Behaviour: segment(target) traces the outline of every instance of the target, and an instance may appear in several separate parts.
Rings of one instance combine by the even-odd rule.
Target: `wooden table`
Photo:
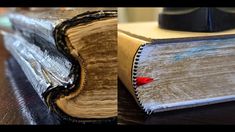
[[[147,116],[140,108],[135,101],[131,95],[127,90],[120,80],[119,79],[118,88],[118,101],[119,99],[118,106],[118,124],[235,124],[235,101],[231,102],[224,103],[198,107],[179,110],[177,110],[166,112],[162,112],[154,114]]]

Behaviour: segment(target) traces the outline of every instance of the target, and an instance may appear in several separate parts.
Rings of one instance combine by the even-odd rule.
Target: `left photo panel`
[[[0,8],[0,26],[1,30],[0,45],[0,74],[1,78],[0,83],[0,100],[2,100],[0,107],[0,124],[117,124],[117,28],[117,8]]]

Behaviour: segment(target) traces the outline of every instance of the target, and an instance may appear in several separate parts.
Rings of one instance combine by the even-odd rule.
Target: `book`
[[[221,32],[215,32],[211,33],[205,32],[193,32],[169,30],[160,28],[156,22],[139,22],[135,23],[119,24],[118,29],[118,76],[143,110],[148,114],[166,111],[199,106],[218,103],[229,101],[233,101],[235,98],[235,83],[234,79],[235,63],[235,31],[234,29]]]
[[[19,64],[35,90],[51,111],[52,111],[62,119],[74,122],[92,122],[93,120],[97,122],[111,122],[116,120],[117,112],[117,26],[117,12],[115,9],[103,8],[74,8],[70,9],[63,9],[23,11],[12,12],[8,15],[15,32],[13,33],[3,32],[6,49],[12,54]]]

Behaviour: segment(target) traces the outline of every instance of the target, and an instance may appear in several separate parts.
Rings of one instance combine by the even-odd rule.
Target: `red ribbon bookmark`
[[[153,81],[153,78],[145,77],[138,77],[136,78],[137,86],[139,86],[149,83]]]

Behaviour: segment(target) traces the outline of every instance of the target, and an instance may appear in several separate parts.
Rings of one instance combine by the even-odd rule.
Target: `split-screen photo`
[[[136,8],[78,7],[46,7],[42,8],[30,7],[12,7],[10,8],[0,8],[0,77],[0,124],[5,125],[54,125],[71,124],[75,125],[98,124],[124,125],[137,124],[148,125],[171,124],[235,124],[235,101],[235,8],[215,7],[156,7],[146,8],[140,7]]]

